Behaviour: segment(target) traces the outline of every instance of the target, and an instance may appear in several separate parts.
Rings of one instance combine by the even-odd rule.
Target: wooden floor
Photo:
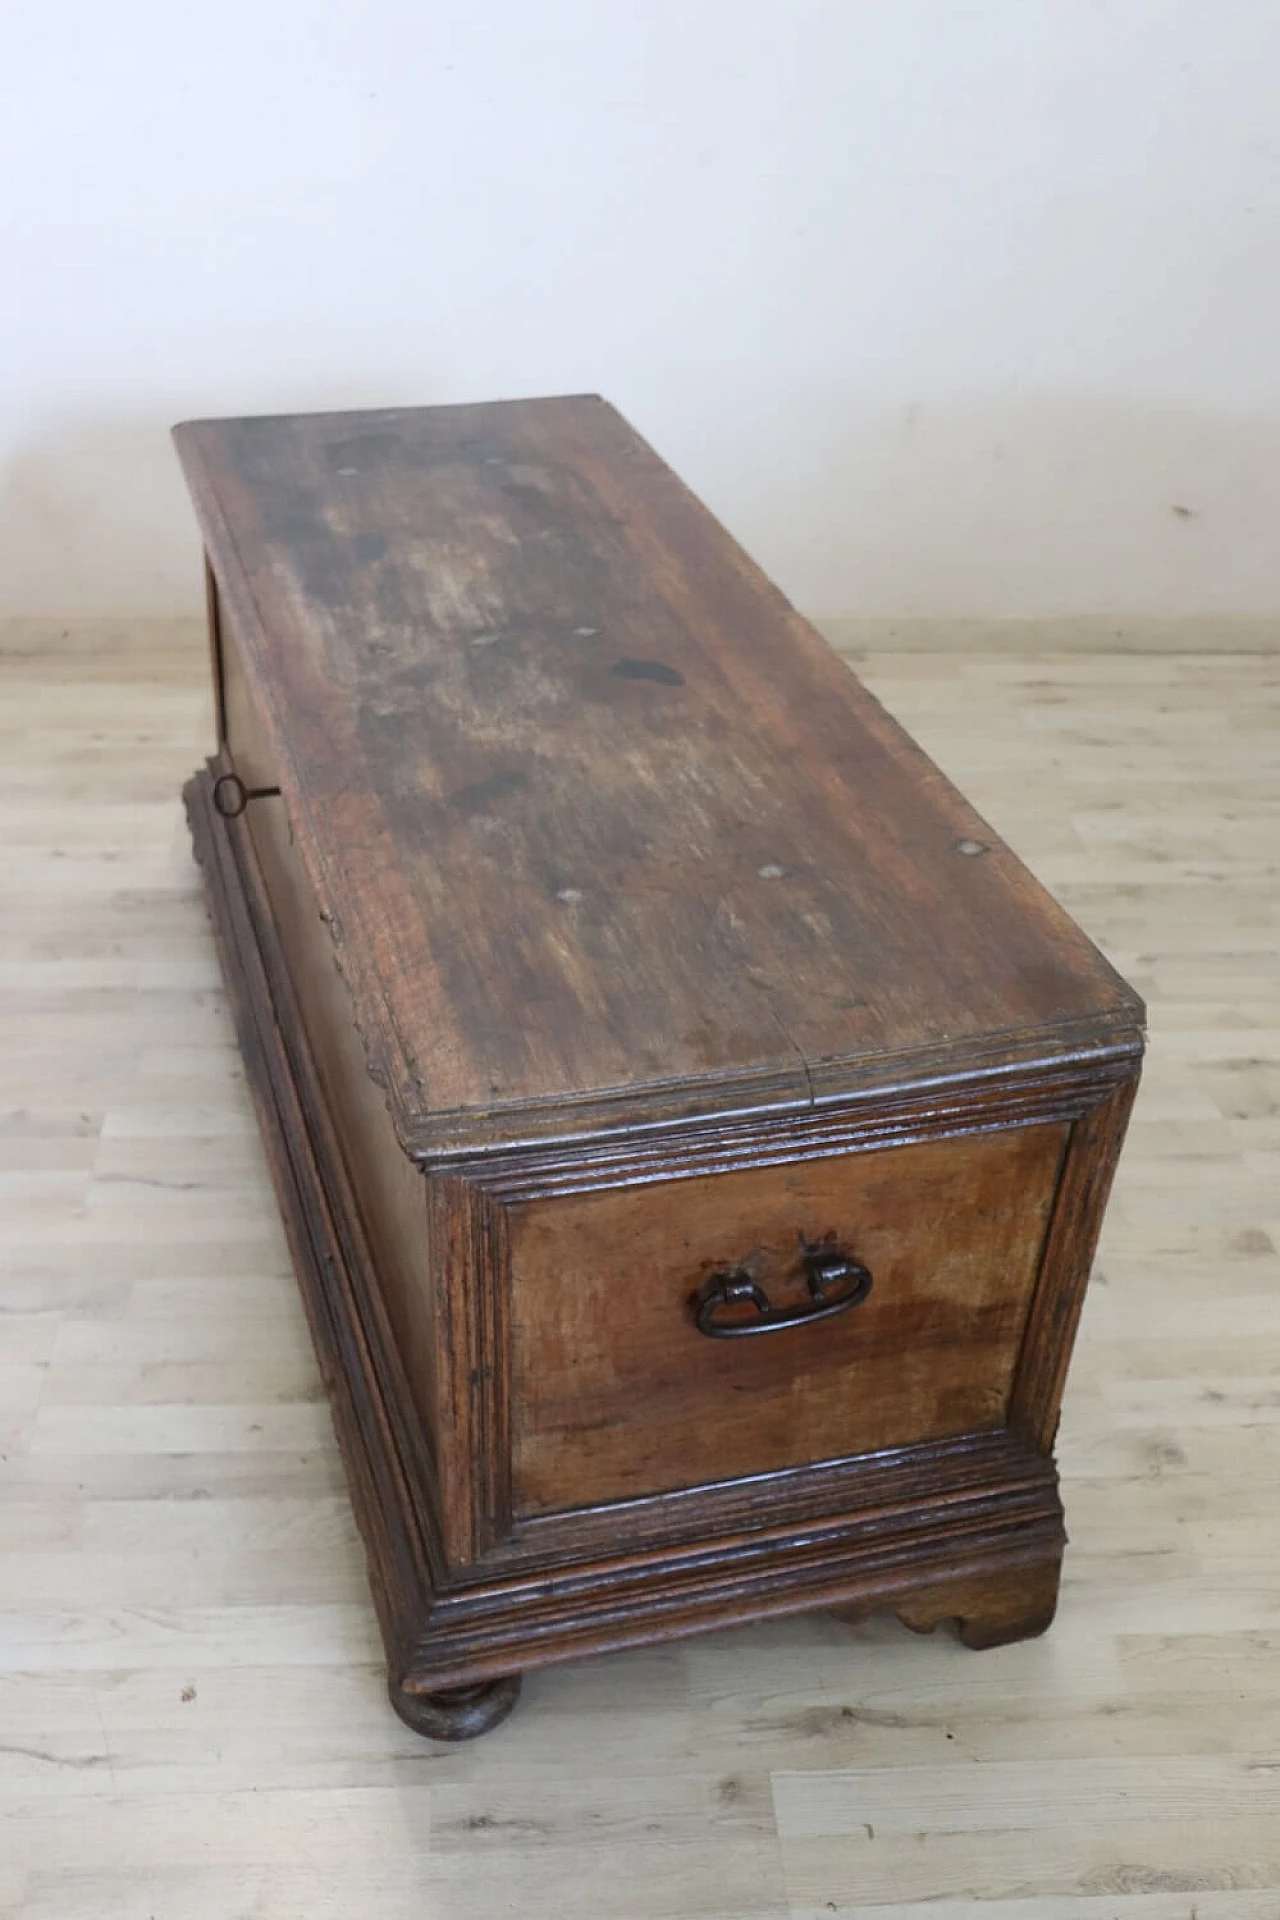
[[[1061,1435],[1071,1545],[1060,1619],[1046,1640],[981,1655],[880,1622],[858,1630],[821,1616],[532,1676],[507,1727],[458,1751],[424,1745],[389,1714],[361,1557],[220,988],[175,794],[206,743],[205,661],[186,633],[72,640],[0,660],[0,1077],[0,1911],[51,1920],[458,1920],[846,1915],[1017,1920],[1278,1920],[1280,1882],[1280,656],[872,657],[864,674],[1150,998],[1153,1050],[1082,1336]]]

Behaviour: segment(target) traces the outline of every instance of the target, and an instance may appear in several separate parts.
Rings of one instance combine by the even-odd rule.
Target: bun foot
[[[414,1732],[431,1739],[454,1742],[475,1738],[497,1726],[509,1716],[518,1698],[521,1686],[521,1675],[511,1675],[465,1687],[429,1693],[408,1690],[403,1684],[391,1683],[390,1692],[391,1704],[398,1715]]]

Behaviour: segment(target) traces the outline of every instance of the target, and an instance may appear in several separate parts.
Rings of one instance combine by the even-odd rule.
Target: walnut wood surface
[[[1006,848],[654,454],[605,402],[586,397],[488,406],[193,423],[177,432],[223,601],[243,636],[243,657],[311,885],[343,955],[359,1028],[407,1148],[436,1157],[554,1134],[618,1131],[643,1120],[807,1103],[853,1090],[1091,1047],[1138,1045],[1137,999]]]
[[[1003,1424],[1068,1128],[1058,1124],[686,1180],[661,1195],[646,1186],[547,1200],[514,1208],[509,1230],[511,1267],[513,1496],[516,1513],[583,1506],[954,1436]],[[873,1287],[866,1301],[838,1318],[732,1340],[708,1339],[694,1325],[690,1302],[715,1271],[743,1264],[777,1307],[801,1307],[807,1300],[801,1245],[834,1241],[872,1271]]]

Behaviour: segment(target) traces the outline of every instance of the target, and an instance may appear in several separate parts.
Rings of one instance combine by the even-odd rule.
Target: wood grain
[[[989,828],[612,407],[590,397],[484,406],[191,423],[176,432],[224,603],[234,621],[312,889],[347,952],[359,1027],[407,1148],[427,1157],[706,1111],[802,1105],[921,1074],[941,1057],[952,1071],[1044,1056],[1046,1049],[1134,1043],[1142,1019],[1138,1000]]]

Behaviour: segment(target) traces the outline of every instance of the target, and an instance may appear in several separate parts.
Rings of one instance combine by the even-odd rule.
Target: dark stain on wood
[[[672,687],[685,686],[685,678],[680,672],[660,661],[644,659],[623,658],[613,665],[612,671],[615,676],[632,681],[647,681],[654,684]]]

